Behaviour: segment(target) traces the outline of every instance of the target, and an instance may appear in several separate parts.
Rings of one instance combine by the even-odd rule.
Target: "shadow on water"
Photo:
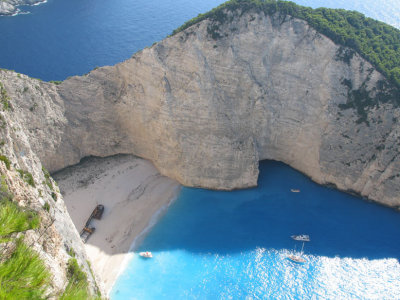
[[[317,185],[300,173],[281,163],[272,161],[265,161],[260,164],[259,188],[229,192],[225,192],[188,188],[183,189],[179,198],[141,244],[138,250],[159,251],[181,249],[194,253],[233,254],[253,250],[258,247],[269,249],[300,249],[301,243],[289,238],[294,234],[310,234],[311,242],[305,244],[305,253],[320,256],[378,259],[385,258],[400,258],[400,214],[393,210],[338,191]],[[290,189],[300,189],[301,193],[293,193]]]

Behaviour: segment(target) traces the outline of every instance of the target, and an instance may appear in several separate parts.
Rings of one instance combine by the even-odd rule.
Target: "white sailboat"
[[[292,261],[297,263],[301,263],[301,264],[306,262],[306,259],[302,257],[303,253],[304,243],[303,241],[302,248],[300,254],[301,255],[290,254],[288,257],[288,259]]]

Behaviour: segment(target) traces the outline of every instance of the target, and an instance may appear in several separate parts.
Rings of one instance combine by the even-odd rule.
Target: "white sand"
[[[80,232],[96,205],[103,204],[105,208],[102,220],[93,220],[91,224],[96,230],[86,243],[86,250],[91,262],[94,272],[102,279],[105,290],[109,293],[120,272],[131,255],[128,252],[134,240],[137,245],[147,228],[156,216],[160,215],[177,196],[180,186],[177,182],[161,175],[150,162],[133,156],[124,155],[105,158],[92,158],[76,166],[68,168],[54,175],[64,196],[64,200],[76,228]]]

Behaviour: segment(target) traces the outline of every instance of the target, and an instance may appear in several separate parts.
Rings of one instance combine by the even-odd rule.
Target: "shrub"
[[[50,173],[47,170],[47,169],[42,166],[42,171],[44,175],[46,181],[45,182],[48,187],[53,191],[54,189],[52,182]]]
[[[36,212],[21,207],[12,201],[12,196],[9,191],[3,175],[0,179],[0,241],[11,241],[15,242],[15,249],[9,254],[6,248],[1,249],[4,256],[0,256],[0,299],[45,299],[47,291],[51,283],[51,276],[44,263],[37,253],[24,244],[21,239],[15,240],[9,237],[13,233],[27,231],[25,230],[38,228],[40,224],[40,219]]]
[[[46,203],[43,205],[44,210],[45,209],[48,213],[50,209],[50,206],[48,202],[44,202]]]
[[[54,192],[52,192],[51,195],[54,201],[57,201],[57,194]]]
[[[71,258],[68,262],[67,269],[67,275],[69,282],[63,294],[60,299],[64,300],[71,299],[89,299],[90,297],[88,290],[87,276],[85,272],[83,272],[78,264],[77,260],[75,258]]]
[[[0,201],[0,237],[4,237],[8,236],[13,233],[26,231],[26,230],[38,228],[40,223],[40,219],[36,212],[23,208],[19,206],[15,203],[4,197]]]
[[[5,164],[7,169],[10,170],[10,165],[11,165],[10,161],[6,156],[2,155],[0,155],[0,161],[3,161]]]
[[[17,169],[17,171],[20,175],[21,178],[27,183],[33,187],[36,187],[32,174],[30,172],[22,170],[23,169]]]
[[[6,90],[1,82],[0,83],[0,102],[1,102],[3,106],[3,110],[5,111],[10,109],[11,107],[10,102],[9,104],[10,97],[8,95]]]
[[[69,277],[69,282],[63,294],[61,295],[60,300],[88,299],[89,300],[101,299],[100,294],[96,296],[90,295],[88,288],[87,276],[85,272],[84,273],[75,258],[71,258],[68,262],[67,273],[68,279]]]
[[[45,299],[45,294],[51,283],[51,276],[44,263],[40,258],[38,254],[32,250],[20,240],[17,243],[16,248],[9,258],[0,264],[0,299]]]
[[[75,284],[71,282],[69,282],[64,292],[59,299],[62,300],[66,300],[87,299],[91,299],[91,298],[88,291],[87,284],[83,282],[82,282]]]

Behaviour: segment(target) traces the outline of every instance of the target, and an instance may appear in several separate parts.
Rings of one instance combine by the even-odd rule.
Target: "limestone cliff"
[[[399,119],[400,109],[394,106],[393,101],[385,101],[369,108],[361,108],[356,105],[358,97],[373,98],[381,94],[392,98],[390,84],[372,65],[350,50],[334,44],[331,40],[317,32],[304,21],[279,15],[268,16],[261,12],[249,11],[242,13],[229,11],[230,22],[216,25],[210,20],[205,20],[136,54],[128,60],[116,65],[97,69],[84,76],[70,78],[58,85],[40,82],[11,72],[1,71],[0,78],[10,95],[21,126],[33,151],[47,169],[55,171],[78,162],[87,155],[105,156],[121,153],[131,153],[151,160],[163,174],[175,179],[185,185],[227,190],[255,186],[257,182],[259,160],[268,159],[283,161],[322,184],[332,184],[343,190],[352,191],[379,202],[394,207],[400,205]]]
[[[50,282],[50,288],[45,291],[47,299],[58,299],[63,293],[69,283],[68,268],[68,262],[74,258],[87,276],[89,290],[94,294],[98,291],[98,287],[91,271],[83,245],[78,233],[69,215],[57,185],[42,164],[38,157],[32,149],[31,142],[32,124],[27,125],[24,119],[26,112],[34,113],[35,104],[25,112],[25,106],[16,100],[26,101],[29,94],[34,99],[35,95],[25,90],[27,82],[35,83],[35,81],[23,75],[24,80],[14,80],[18,74],[11,72],[3,72],[1,76],[4,82],[12,81],[17,91],[14,91],[12,100],[2,84],[0,84],[0,166],[1,189],[5,185],[12,196],[12,200],[20,207],[28,208],[38,214],[40,221],[40,227],[21,233],[13,234],[11,238],[0,239],[0,249],[1,255],[0,262],[4,264],[4,259],[13,253],[13,241],[17,238],[23,238],[24,243],[37,253],[51,275]],[[52,102],[40,102],[45,108],[41,116],[45,118],[52,118]],[[35,143],[47,143],[39,138]],[[0,204],[3,204],[4,198],[0,198]],[[16,270],[15,274],[19,274],[20,270]],[[60,117],[60,113],[54,115]]]

